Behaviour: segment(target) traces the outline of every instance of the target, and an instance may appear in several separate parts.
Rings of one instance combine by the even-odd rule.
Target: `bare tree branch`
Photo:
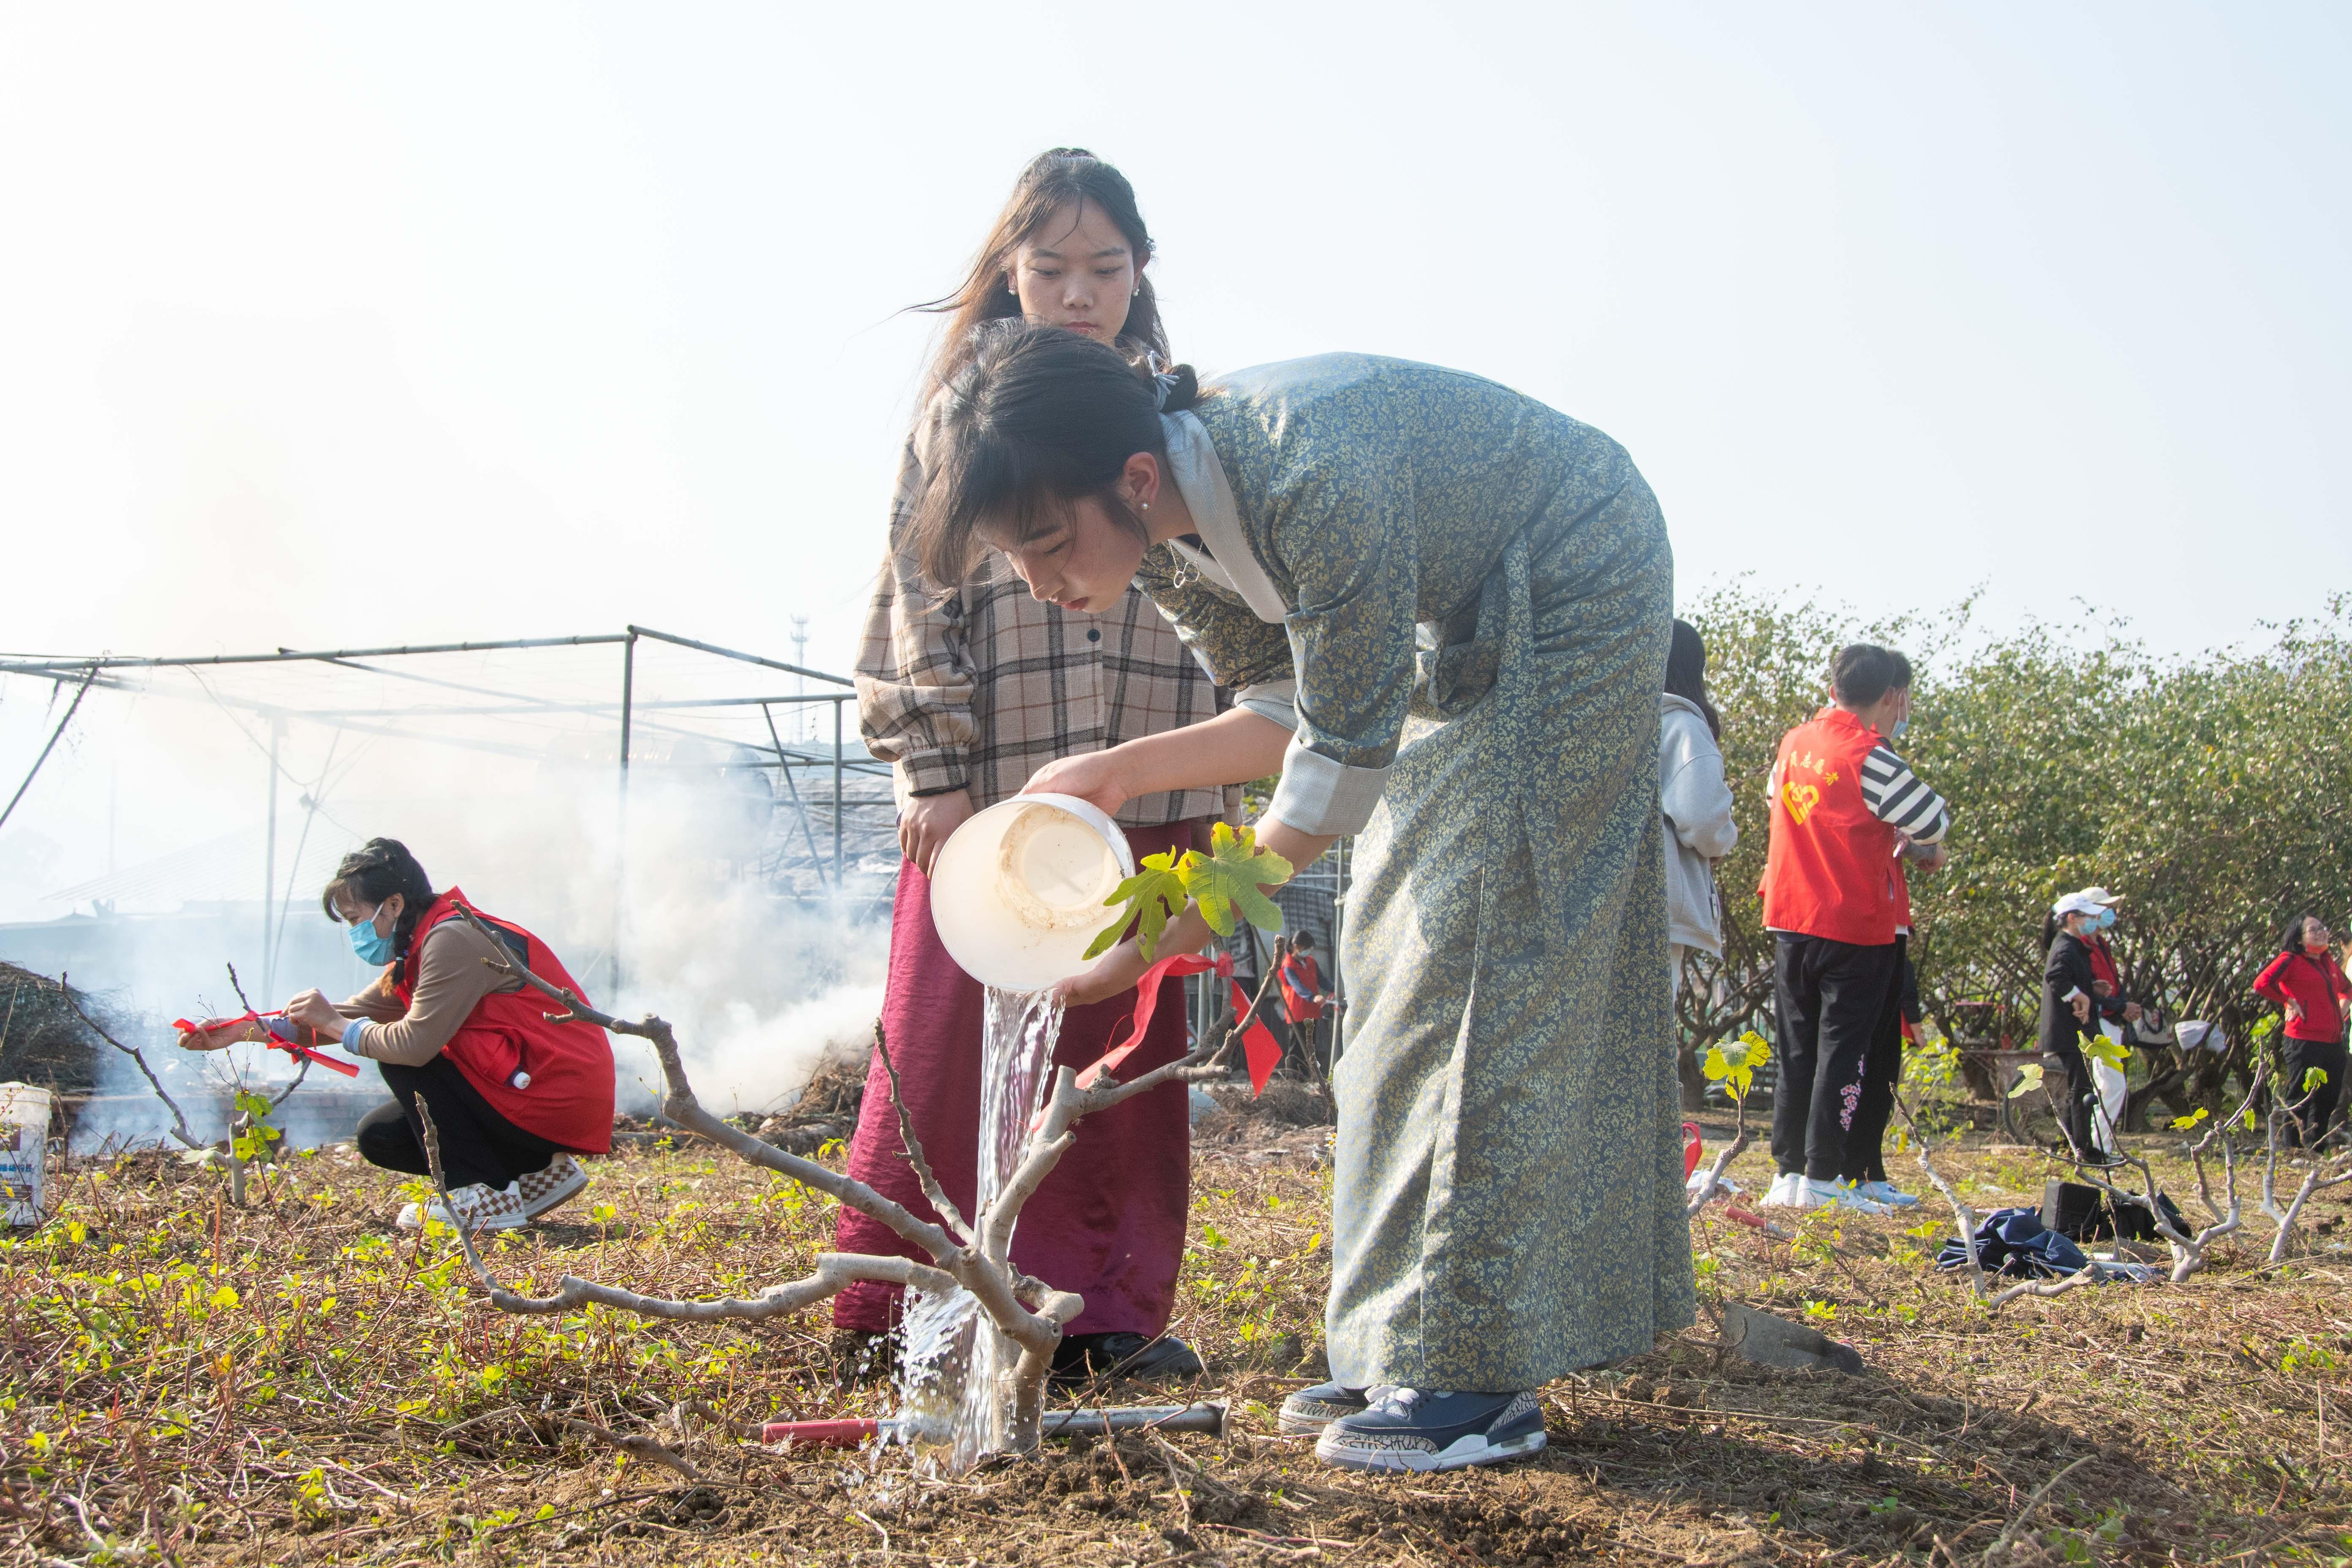
[[[944,1224],[969,1246],[976,1241],[975,1234],[940,1184],[928,1161],[903,1097],[901,1079],[889,1053],[883,1023],[877,1016],[874,1028],[875,1043],[889,1081],[891,1100],[898,1123],[904,1154],[916,1175],[922,1192]]]
[[[2261,1093],[2268,1073],[2266,1063],[2256,1064],[2244,1102],[2228,1116],[2214,1122],[2200,1138],[2184,1149],[2197,1175],[2200,1199],[2216,1221],[2190,1236],[2174,1225],[2159,1202],[2160,1189],[2147,1159],[2136,1155],[2123,1162],[2139,1171],[2143,1191],[2131,1193],[2118,1186],[2104,1173],[2107,1167],[2094,1167],[2076,1155],[2076,1175],[2085,1184],[2100,1189],[2116,1206],[2130,1205],[2146,1210],[2173,1256],[2171,1279],[2176,1284],[2186,1280],[2202,1265],[2210,1244],[2240,1229],[2242,1219],[2233,1144],[2227,1131],[2245,1116]],[[2227,1205],[2213,1200],[2204,1160],[2218,1140],[2224,1164]]]
[[[649,1436],[619,1435],[595,1424],[577,1419],[566,1419],[565,1426],[569,1429],[595,1437],[635,1458],[666,1466],[691,1483],[704,1479],[699,1471],[681,1457]]]
[[[877,1032],[907,1153],[929,1202],[949,1225],[931,1224],[863,1183],[754,1138],[703,1109],[691,1089],[672,1026],[656,1015],[626,1022],[592,1007],[576,991],[551,984],[516,961],[502,942],[493,940],[491,955],[481,960],[494,973],[517,979],[562,1005],[563,1012],[545,1015],[551,1023],[586,1022],[651,1044],[667,1085],[661,1114],[676,1125],[729,1149],[748,1163],[785,1174],[881,1224],[935,1260],[936,1268],[901,1258],[824,1254],[808,1279],[767,1289],[754,1299],[703,1301],[655,1298],[565,1275],[553,1296],[532,1297],[508,1290],[488,1271],[464,1226],[458,1226],[460,1247],[494,1305],[510,1312],[548,1313],[591,1301],[652,1317],[689,1320],[760,1318],[800,1310],[857,1280],[877,1280],[940,1294],[961,1286],[1021,1352],[1013,1374],[1010,1445],[1018,1451],[1033,1451],[1040,1439],[1044,1392],[1064,1325],[1085,1310],[1083,1298],[1018,1272],[1008,1260],[1010,1238],[1018,1212],[1076,1140],[1071,1128],[1083,1117],[1171,1081],[1210,1077],[1273,993],[1275,974],[1266,974],[1248,1009],[1212,1043],[1124,1084],[1104,1075],[1084,1089],[1066,1067],[1057,1071],[1049,1102],[1031,1127],[1024,1153],[1000,1194],[968,1225],[940,1188],[912,1126],[881,1031]],[[429,1163],[446,1211],[451,1213],[430,1112],[419,1101]],[[474,911],[459,904],[457,913],[484,936],[496,935]]]
[[[1723,1175],[1727,1167],[1749,1146],[1750,1134],[1746,1123],[1745,1094],[1734,1096],[1737,1112],[1734,1141],[1721,1151],[1705,1173],[1698,1187],[1691,1194],[1686,1207],[1687,1215],[1695,1219],[1721,1192]]]
[[[984,1246],[961,1244],[941,1226],[926,1222],[866,1184],[751,1137],[705,1110],[692,1093],[671,1025],[653,1015],[631,1024],[593,1008],[576,992],[549,983],[512,959],[502,943],[494,943],[494,955],[482,961],[497,973],[514,976],[563,1005],[564,1013],[548,1015],[551,1022],[583,1021],[649,1042],[661,1066],[667,1088],[662,1114],[680,1126],[727,1148],[751,1163],[781,1172],[877,1221],[937,1260],[937,1269],[905,1259],[828,1254],[808,1279],[772,1289],[755,1301],[723,1309],[719,1304],[677,1302],[566,1278],[554,1298],[523,1297],[495,1285],[467,1245],[468,1256],[494,1302],[507,1310],[552,1312],[565,1300],[594,1300],[649,1316],[681,1317],[765,1315],[799,1310],[859,1279],[876,1279],[938,1293],[960,1285],[1020,1348],[1012,1441],[1024,1451],[1036,1446],[1045,1380],[1065,1324],[1084,1310],[1083,1297],[1019,1277],[1001,1254],[991,1258]],[[486,936],[493,934],[473,911],[460,905],[457,913]],[[1038,1181],[1069,1143],[1064,1138],[1037,1173]],[[1026,1305],[1015,1281],[1035,1287]],[[1016,1215],[1018,1206],[1000,1201],[998,1207]]]
[[[940,1293],[954,1288],[955,1281],[945,1274],[908,1258],[827,1253],[818,1256],[815,1270],[804,1279],[769,1288],[755,1298],[699,1300],[652,1297],[566,1275],[552,1296],[534,1297],[506,1289],[482,1261],[468,1227],[458,1222],[443,1171],[436,1127],[429,1106],[420,1098],[416,1102],[431,1174],[445,1214],[449,1215],[464,1257],[494,1304],[503,1310],[526,1315],[551,1314],[592,1302],[646,1316],[680,1321],[761,1320],[800,1310],[860,1280],[874,1280]]]
[[[170,1111],[173,1120],[173,1135],[188,1149],[200,1150],[210,1147],[195,1138],[190,1130],[181,1108],[163,1086],[140,1049],[119,1041],[80,1007],[69,987],[66,973],[61,972],[56,983],[66,1004],[74,1016],[107,1044],[132,1059],[157,1098]]]
[[[2097,1281],[2115,1270],[2094,1260],[2063,1278],[2031,1279],[1996,1290],[1981,1264],[1977,1236],[1979,1223],[1975,1211],[1935,1166],[1930,1142],[1907,1103],[1898,1094],[1895,1100],[1918,1145],[1917,1163],[1927,1178],[1952,1209],[1966,1257],[1968,1279],[1971,1293],[1991,1311],[1998,1311],[2015,1300],[2049,1299]]]

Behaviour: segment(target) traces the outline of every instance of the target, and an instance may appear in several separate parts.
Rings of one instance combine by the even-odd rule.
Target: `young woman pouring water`
[[[1216,688],[1146,597],[1123,590],[1079,613],[1036,601],[1000,563],[982,562],[944,591],[923,580],[908,539],[925,479],[920,438],[909,438],[892,510],[891,542],[857,668],[861,730],[872,752],[895,764],[904,856],[895,903],[883,1024],[914,1126],[946,1194],[972,1213],[982,1087],[982,988],[950,958],[930,916],[929,875],[940,846],[968,816],[1018,793],[1042,764],[1141,736],[1179,732],[1218,711]],[[1164,1331],[1173,1307],[1189,1203],[1189,1111],[1184,1089],[1172,1084],[1086,1121],[1074,1149],[1027,1203],[1012,1253],[1022,1268],[1086,1299],[1056,1356],[1056,1375],[1197,1376],[1198,1357]],[[1078,149],[1053,149],[1025,169],[961,289],[936,307],[951,314],[925,402],[970,362],[971,329],[983,321],[1029,319],[1165,356],[1168,347],[1146,268],[1153,247],[1129,184],[1115,167]],[[932,1214],[905,1158],[883,1063],[872,1062],[847,1170],[926,1218]],[[1224,807],[1218,789],[1140,792],[1115,811],[1136,857],[1192,847],[1195,830]],[[900,1291],[861,1282],[834,1299],[841,1356],[851,1371],[882,1365],[873,1342],[898,1318]],[[1130,989],[1068,1010],[1055,1059],[1079,1068],[1099,1058],[1137,1002]],[[1140,1071],[1183,1055],[1188,1044],[1177,982],[1132,1058]],[[844,1251],[905,1255],[909,1245],[877,1223],[845,1208],[835,1244]]]
[[[451,1203],[407,1204],[396,1219],[402,1228],[419,1229],[428,1219],[496,1230],[517,1228],[582,1191],[588,1180],[571,1155],[610,1152],[615,1077],[609,1037],[593,1024],[549,1022],[550,1002],[517,976],[501,976],[485,961],[504,958],[559,985],[580,989],[542,942],[512,922],[481,914],[455,887],[438,894],[414,855],[399,841],[376,837],[343,858],[321,896],[326,913],[349,926],[354,953],[383,970],[366,988],[340,1005],[310,989],[287,1004],[286,1017],[352,1055],[375,1060],[394,1100],[362,1118],[354,1142],[362,1157],[379,1167],[417,1175],[429,1173],[420,1104],[432,1113]],[[181,1037],[186,1048],[216,1048],[246,1036],[223,1031]],[[461,906],[480,916],[495,936],[487,936],[459,917]]]
[[[1038,597],[1082,612],[1142,584],[1242,705],[1182,734],[1145,738],[1044,767],[1030,784],[1116,807],[1139,793],[1283,775],[1258,832],[1265,847],[1304,867],[1341,834],[1359,836],[1343,967],[1357,981],[1349,1046],[1334,1074],[1339,1113],[1327,1342],[1334,1380],[1286,1403],[1286,1429],[1322,1429],[1318,1454],[1340,1465],[1423,1469],[1496,1461],[1543,1447],[1535,1388],[1563,1373],[1648,1350],[1656,1332],[1692,1321],[1694,1289],[1669,1034],[1656,713],[1671,626],[1671,553],[1654,498],[1619,446],[1535,401],[1461,372],[1338,354],[1242,371],[1204,396],[1187,368],[1155,379],[1099,342],[1034,327],[992,331],[941,406],[918,536],[927,572],[951,581],[981,548],[1002,552]],[[1145,960],[1130,942],[1067,986],[1074,1003],[1132,984]],[[1210,931],[1193,910],[1170,924],[1160,952],[1199,949]]]

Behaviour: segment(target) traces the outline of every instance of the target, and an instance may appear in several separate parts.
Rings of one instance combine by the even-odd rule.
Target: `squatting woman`
[[[1342,967],[1357,981],[1349,1043],[1333,1079],[1339,1112],[1327,1343],[1334,1380],[1286,1404],[1286,1428],[1320,1431],[1318,1456],[1351,1467],[1425,1469],[1496,1461],[1543,1447],[1543,1417],[1531,1391],[1559,1374],[1643,1351],[1695,1310],[1669,1027],[1657,717],[1672,616],[1671,554],[1655,499],[1622,448],[1601,434],[1490,381],[1423,364],[1344,353],[1244,370],[1202,395],[1190,370],[1142,374],[1108,344],[1047,327],[991,331],[942,402],[917,536],[927,575],[953,582],[981,547],[1002,552],[1039,599],[1087,614],[1141,584],[1238,702],[1213,721],[1049,765],[1031,784],[1118,808],[1140,795],[1282,774],[1259,829],[1263,845],[1301,868],[1340,835],[1359,836]],[[1067,987],[1076,1003],[1132,984],[1145,960],[1130,942]],[[1160,951],[1198,950],[1211,933],[1195,910],[1169,925]]]
[[[948,1195],[970,1215],[976,1178],[983,990],[950,959],[930,920],[929,873],[940,846],[968,816],[1020,792],[1037,768],[1058,758],[1180,730],[1217,711],[1215,687],[1147,598],[1123,588],[1083,610],[1040,603],[993,560],[932,585],[921,580],[908,533],[925,480],[922,418],[903,456],[890,542],[857,670],[862,732],[872,752],[894,763],[902,847],[883,1022],[919,1135]],[[1057,1354],[1056,1375],[1196,1376],[1202,1368],[1192,1352],[1163,1332],[1173,1307],[1189,1199],[1189,1120],[1185,1092],[1172,1085],[1086,1121],[1076,1147],[1027,1203],[1013,1250],[1020,1268],[1086,1299]],[[926,404],[970,362],[972,327],[991,320],[1045,321],[1091,340],[1165,356],[1168,347],[1147,271],[1153,247],[1128,182],[1116,168],[1078,149],[1054,149],[1026,168],[960,290],[936,306],[951,316],[926,384]],[[847,1169],[927,1219],[933,1216],[901,1152],[885,1067],[873,1061]],[[1223,810],[1221,791],[1180,787],[1138,795],[1116,812],[1138,856],[1191,847],[1194,827]],[[861,1282],[835,1298],[835,1319],[845,1364],[877,1366],[870,1342],[892,1326],[901,1305],[896,1287]],[[1128,986],[1066,1015],[1055,1059],[1080,1068],[1103,1055],[1113,1029],[1136,1005]],[[1184,1009],[1171,995],[1135,1055],[1147,1067],[1185,1052]],[[887,1227],[845,1208],[836,1240],[843,1251],[907,1254],[909,1247]]]
[[[419,1229],[428,1219],[491,1230],[516,1229],[582,1191],[588,1179],[571,1155],[610,1152],[615,1075],[609,1038],[593,1024],[549,1022],[547,1000],[515,976],[498,975],[483,961],[502,955],[555,984],[580,989],[541,941],[514,923],[482,913],[455,887],[437,893],[416,859],[400,841],[375,837],[342,859],[321,896],[324,911],[348,926],[355,953],[383,970],[365,989],[339,1005],[313,988],[287,1004],[287,1017],[355,1056],[374,1059],[394,1099],[362,1118],[355,1139],[359,1153],[379,1167],[413,1174],[429,1173],[420,1106],[432,1114],[451,1202],[406,1205],[396,1223]],[[182,1045],[205,1049],[229,1043],[230,1036],[184,1036]],[[471,910],[496,933],[496,942],[458,917],[460,907]]]

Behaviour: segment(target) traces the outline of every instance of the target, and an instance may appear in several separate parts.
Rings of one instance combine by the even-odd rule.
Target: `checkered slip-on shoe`
[[[1279,1411],[1279,1430],[1286,1435],[1297,1436],[1318,1434],[1332,1421],[1361,1413],[1368,1407],[1367,1390],[1349,1388],[1331,1381],[1292,1393],[1285,1400]]]
[[[1547,1441],[1540,1405],[1533,1394],[1426,1393],[1398,1384],[1371,1389],[1367,1410],[1331,1422],[1318,1439],[1315,1452],[1324,1461],[1350,1468],[1422,1472],[1497,1463],[1541,1451]]]
[[[543,1170],[521,1175],[514,1184],[527,1218],[535,1218],[558,1206],[585,1188],[588,1184],[587,1174],[568,1153],[557,1152]]]
[[[450,1206],[446,1211],[438,1197],[425,1205],[411,1204],[404,1205],[395,1220],[399,1229],[420,1230],[429,1222],[463,1226],[469,1231],[502,1231],[520,1228],[529,1221],[521,1201],[512,1184],[501,1191],[479,1183],[453,1189],[449,1194]]]

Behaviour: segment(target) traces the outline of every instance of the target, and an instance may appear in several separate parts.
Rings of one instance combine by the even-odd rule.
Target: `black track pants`
[[[1852,1127],[1847,1133],[1841,1175],[1849,1182],[1887,1181],[1883,1149],[1901,1071],[1904,1047],[1901,984],[1889,984],[1865,1059],[1860,1097]],[[1898,935],[1895,946],[1896,973],[1899,977],[1908,938]]]
[[[2318,1042],[2288,1038],[2282,1043],[2283,1078],[2278,1093],[2290,1105],[2305,1099],[2304,1081],[2308,1068],[2318,1068],[2327,1074],[2326,1081],[2312,1091],[2299,1111],[2303,1125],[2300,1136],[2292,1118],[2285,1120],[2282,1140],[2289,1147],[2316,1148],[2331,1129],[2344,1097],[2348,1049],[2344,1042]]]
[[[451,1190],[478,1183],[499,1190],[521,1175],[544,1169],[561,1147],[516,1126],[495,1109],[446,1057],[437,1055],[418,1068],[380,1062],[383,1078],[396,1099],[367,1113],[359,1123],[354,1144],[363,1159],[379,1167],[414,1174],[429,1174],[417,1103],[421,1100],[433,1115],[446,1178]]]
[[[1780,1057],[1771,1143],[1777,1168],[1782,1173],[1800,1173],[1811,1180],[1834,1181],[1841,1175],[1848,1135],[1860,1106],[1865,1062],[1887,998],[1895,986],[1897,945],[1857,945],[1819,937],[1777,933],[1776,996]]]

